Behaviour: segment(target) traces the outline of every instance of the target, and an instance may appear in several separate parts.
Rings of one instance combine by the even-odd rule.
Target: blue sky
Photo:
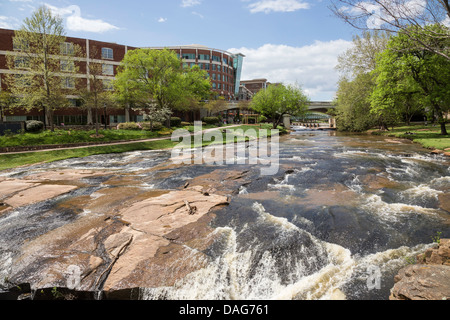
[[[358,32],[335,17],[328,8],[329,1],[325,0],[152,0],[145,1],[129,0],[94,1],[90,0],[0,0],[0,27],[16,29],[20,27],[24,18],[29,17],[35,8],[43,4],[47,5],[64,18],[68,36],[86,38],[135,46],[164,46],[196,44],[245,54],[243,80],[258,78],[265,78],[272,82],[295,83],[300,84],[312,100],[333,100],[339,77],[334,68],[337,62],[337,56],[350,46],[352,37]]]

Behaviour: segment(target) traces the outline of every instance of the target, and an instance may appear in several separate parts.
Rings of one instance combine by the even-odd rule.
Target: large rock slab
[[[123,192],[122,188],[107,189],[98,191],[96,196],[88,201],[90,210],[86,210],[71,222],[27,242],[17,250],[21,253],[13,259],[12,272],[7,276],[12,284],[29,284],[32,289],[68,288],[80,292],[94,292],[103,291],[108,297],[118,292],[126,292],[137,288],[156,287],[171,285],[188,274],[204,267],[208,258],[202,251],[214,242],[210,236],[213,230],[209,224],[214,217],[213,208],[228,204],[227,196],[211,194],[200,191],[201,187],[194,187],[190,189],[170,191],[154,191],[136,195],[133,202],[127,202],[117,196],[116,210],[107,209],[104,213],[99,210],[106,198],[114,200],[114,192]],[[77,199],[70,199],[66,205],[76,206]]]
[[[390,300],[450,300],[450,239],[441,239],[439,244],[433,248],[428,249],[425,253],[418,255],[416,259],[418,264],[408,266],[400,270],[398,274],[394,279],[396,283],[391,292]]]

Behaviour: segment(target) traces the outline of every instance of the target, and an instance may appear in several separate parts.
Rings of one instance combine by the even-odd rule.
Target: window
[[[203,60],[210,61],[210,55],[206,54],[199,54],[198,57],[199,60]]]
[[[217,67],[214,63],[212,66],[212,71],[216,71],[217,69]]]
[[[212,80],[216,80],[216,75],[214,72],[212,75]]]
[[[113,81],[110,79],[104,79],[103,82],[103,89],[106,91],[110,91],[114,90],[114,88]]]
[[[194,60],[196,59],[196,55],[193,53],[183,53],[182,55],[182,59],[189,60]]]
[[[69,77],[65,77],[61,79],[62,84],[62,88],[69,89],[74,89],[75,87],[75,83],[74,78]]]
[[[61,60],[60,63],[60,67],[61,71],[66,72],[74,72],[75,68],[74,61],[65,60]]]
[[[223,62],[226,66],[228,63],[228,59],[227,58],[223,58]]]
[[[29,87],[31,86],[31,82],[29,78],[22,74],[15,74],[14,77],[15,81],[17,86],[24,87]]]
[[[108,75],[113,76],[114,74],[114,66],[109,64],[103,64],[102,67],[102,74],[104,75]]]
[[[102,59],[106,59],[113,60],[113,49],[109,48],[102,48]]]
[[[27,51],[29,48],[29,42],[25,40],[19,41],[19,39],[15,38],[13,38],[13,50],[18,51]]]
[[[72,43],[65,42],[61,44],[61,50],[60,50],[62,55],[73,55],[74,53],[74,47],[73,43]]]
[[[16,57],[15,56],[14,61],[15,68],[20,69],[30,69],[30,61],[28,57]]]
[[[212,60],[218,62],[222,61],[221,60],[221,57],[217,56],[212,56]]]
[[[216,83],[212,83],[212,88],[215,89],[216,89],[217,86]]]

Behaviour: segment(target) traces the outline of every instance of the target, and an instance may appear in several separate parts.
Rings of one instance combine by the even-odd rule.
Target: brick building
[[[242,54],[232,54],[223,50],[213,49],[198,45],[187,46],[169,47],[169,49],[174,50],[181,59],[184,66],[199,65],[202,70],[206,70],[209,74],[213,90],[218,96],[222,96],[229,100],[234,100],[238,94],[243,58]],[[90,88],[90,71],[94,63],[102,65],[102,73],[99,77],[103,82],[104,90],[112,90],[112,82],[117,72],[118,67],[128,51],[137,49],[136,47],[86,39],[67,37],[65,42],[62,46],[62,55],[64,50],[69,50],[73,44],[79,45],[85,57],[76,58],[78,72],[74,77],[78,78],[77,86]],[[54,115],[54,124],[86,124],[90,118],[87,109],[82,107],[78,98],[74,85],[68,82],[64,85],[67,90],[67,98],[70,102],[71,107],[56,109]],[[13,46],[14,30],[0,29],[0,90],[8,90],[4,79],[7,74],[14,74],[18,71],[8,69],[6,61],[6,54],[21,55]],[[124,108],[115,108],[105,107],[100,114],[102,124],[111,125],[128,121],[141,121],[142,117],[138,110],[128,110]],[[13,112],[6,112],[3,121],[9,121],[44,120],[43,111],[37,108],[29,111],[15,109]],[[176,114],[186,121],[198,120],[202,115],[201,111]],[[155,50],[160,48],[150,48]]]

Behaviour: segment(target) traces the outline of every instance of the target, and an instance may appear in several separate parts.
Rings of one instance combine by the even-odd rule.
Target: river
[[[7,276],[17,247],[51,230],[59,228],[73,219],[65,215],[49,218],[38,213],[61,208],[61,202],[88,196],[92,199],[98,190],[105,187],[104,182],[112,177],[126,181],[143,190],[166,190],[177,189],[199,176],[223,170],[245,171],[248,179],[236,192],[231,193],[229,205],[216,211],[211,224],[214,230],[209,236],[215,242],[202,252],[208,257],[208,265],[188,274],[172,286],[141,289],[141,299],[237,299],[241,300],[292,299],[315,299],[383,300],[388,299],[396,273],[432,244],[434,236],[450,237],[450,203],[448,196],[450,189],[450,158],[432,154],[418,145],[399,140],[373,136],[343,134],[332,131],[316,131],[300,129],[280,138],[280,172],[274,176],[261,176],[259,165],[187,165],[171,166],[162,173],[149,170],[156,165],[167,162],[170,156],[169,151],[130,152],[126,154],[93,156],[81,159],[74,159],[0,172],[1,177],[20,179],[36,173],[64,168],[104,170],[112,170],[107,176],[83,180],[88,185],[74,191],[55,201],[44,201],[0,216],[0,275]]]

